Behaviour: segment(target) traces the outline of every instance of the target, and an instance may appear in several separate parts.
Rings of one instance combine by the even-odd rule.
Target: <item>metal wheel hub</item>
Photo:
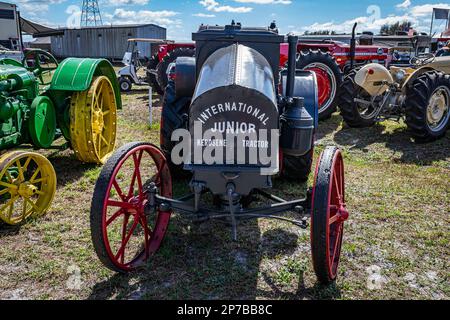
[[[17,191],[20,196],[27,198],[29,198],[36,194],[38,190],[38,188],[28,181],[25,181],[19,185],[18,191]]]
[[[446,120],[449,116],[449,111],[450,95],[449,90],[445,87],[440,87],[433,93],[430,99],[427,109],[427,122],[431,130],[437,131],[441,130],[445,125],[447,121]]]
[[[104,124],[103,113],[101,110],[95,110],[93,113],[93,124],[92,122],[93,133],[98,135],[102,133],[104,128]]]

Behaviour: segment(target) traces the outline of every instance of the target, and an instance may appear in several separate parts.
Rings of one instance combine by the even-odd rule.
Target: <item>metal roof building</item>
[[[74,57],[106,58],[112,60],[121,60],[127,49],[127,40],[131,38],[148,38],[166,40],[167,33],[165,28],[152,24],[147,24],[143,25],[123,25],[101,26],[76,29],[58,29],[44,34],[40,32],[39,36],[51,35],[51,50],[52,54],[59,58]],[[138,43],[139,49],[143,56],[149,56],[152,50],[150,43]]]

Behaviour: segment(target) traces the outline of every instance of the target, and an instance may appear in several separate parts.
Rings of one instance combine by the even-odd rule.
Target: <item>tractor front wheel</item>
[[[30,217],[37,217],[43,215],[49,208],[53,200],[56,190],[56,175],[53,167],[47,158],[35,152],[15,151],[4,154],[0,159],[0,219],[10,225],[18,225]]]
[[[343,74],[339,66],[331,54],[320,51],[307,50],[300,53],[297,60],[297,69],[314,72],[316,74],[318,86],[319,110],[319,120],[327,120],[336,111],[337,103],[337,94],[342,82]]]
[[[149,203],[149,190],[155,188],[154,193],[167,198],[172,198],[172,181],[170,171],[166,159],[160,150],[155,145],[139,142],[127,144],[119,149],[106,163],[95,186],[91,207],[90,222],[92,239],[95,250],[102,263],[108,268],[114,271],[123,273],[132,271],[145,265],[146,261],[157,251],[165,235],[172,211],[164,211]]]
[[[71,99],[70,116],[70,139],[72,147],[78,159],[84,162],[102,164],[104,164],[115,148],[116,134],[117,110],[117,106],[112,85],[108,78],[104,76],[100,76],[93,79],[91,86],[88,90],[74,93]]]
[[[428,72],[418,77],[408,89],[405,102],[406,110],[406,123],[415,138],[418,142],[424,142],[436,140],[444,135],[450,124],[450,76],[440,72],[432,71],[434,72]]]
[[[343,234],[344,223],[348,218],[349,214],[346,208],[345,197],[344,168],[341,152],[335,147],[328,147],[321,155],[317,166],[313,190],[311,208],[311,238],[312,258],[315,272],[318,279],[322,284],[327,284],[331,283],[336,279],[340,257]]]

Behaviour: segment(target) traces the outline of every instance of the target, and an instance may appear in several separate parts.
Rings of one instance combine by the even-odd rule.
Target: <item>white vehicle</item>
[[[118,76],[121,92],[127,92],[131,91],[133,85],[144,86],[150,85],[148,84],[146,71],[148,63],[143,63],[143,59],[144,60],[149,58],[142,59],[138,46],[138,43],[143,42],[154,44],[161,44],[166,42],[164,40],[154,39],[138,38],[128,39],[127,53],[125,52],[122,62],[125,66],[118,71]],[[151,49],[148,54],[148,56],[151,56]]]

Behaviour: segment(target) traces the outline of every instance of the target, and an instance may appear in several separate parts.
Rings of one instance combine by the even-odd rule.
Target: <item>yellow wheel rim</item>
[[[113,88],[108,78],[104,76],[100,76],[93,79],[91,87],[87,90],[83,92],[75,92],[71,99],[70,118],[71,141],[72,146],[79,160],[84,162],[104,164],[114,150],[116,138],[117,107]]]
[[[56,175],[53,167],[47,158],[37,153],[21,151],[17,151],[4,154],[0,159],[0,217],[6,224],[15,225],[19,224],[31,216],[36,217],[43,215],[49,208],[53,200],[56,190]]]

